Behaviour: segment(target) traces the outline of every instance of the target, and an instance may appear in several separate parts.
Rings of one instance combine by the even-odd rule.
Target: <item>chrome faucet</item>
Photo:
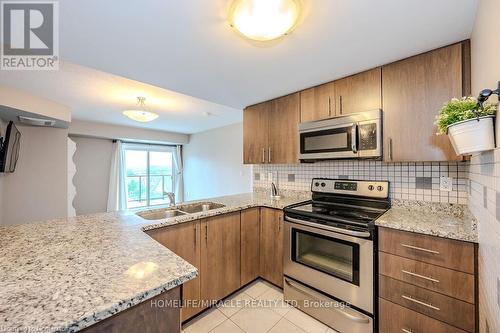
[[[175,193],[171,192],[164,192],[164,195],[168,196],[170,202],[170,206],[175,206],[176,202],[175,201]]]

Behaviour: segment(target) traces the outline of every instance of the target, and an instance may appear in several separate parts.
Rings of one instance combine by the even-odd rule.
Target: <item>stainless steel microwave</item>
[[[303,161],[335,159],[360,158],[382,158],[382,110],[374,110],[365,112],[351,114],[318,121],[299,123],[299,159]]]

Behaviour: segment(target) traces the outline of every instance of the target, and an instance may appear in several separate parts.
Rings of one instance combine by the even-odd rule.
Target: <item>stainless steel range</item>
[[[293,303],[307,313],[342,333],[366,333],[374,331],[375,269],[376,239],[374,221],[390,207],[388,196],[388,182],[357,181],[326,179],[312,179],[312,200],[285,207],[285,245],[284,272],[285,276],[284,291],[285,299]]]

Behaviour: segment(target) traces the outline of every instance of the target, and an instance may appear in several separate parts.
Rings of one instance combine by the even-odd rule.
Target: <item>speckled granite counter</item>
[[[477,222],[465,205],[451,204],[430,203],[417,201],[410,201],[394,200],[392,204],[392,208],[379,218],[376,222],[377,226],[413,232],[469,242],[478,243]]]
[[[142,231],[253,207],[262,206],[280,209],[289,204],[305,200],[308,196],[284,198],[280,200],[270,200],[266,195],[252,194],[243,194],[206,200],[226,204],[224,208],[157,221],[148,221],[138,217],[131,212],[98,214],[22,225],[0,227],[0,332],[72,332],[77,331],[194,278],[197,274],[197,269],[151,238]]]

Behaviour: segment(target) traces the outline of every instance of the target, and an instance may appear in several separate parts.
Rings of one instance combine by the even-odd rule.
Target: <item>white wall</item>
[[[68,129],[17,126],[22,135],[21,142],[20,155],[15,172],[3,175],[3,204],[1,212],[3,224],[18,224],[67,216],[67,141]]]
[[[479,294],[480,316],[480,332],[500,332],[500,193],[500,147],[495,150],[472,156],[470,164],[470,188],[469,207],[479,221]],[[500,29],[500,0],[479,0],[473,33],[471,39],[472,66],[471,70],[472,78],[472,91],[475,96],[484,88],[495,89],[500,78],[500,39],[497,34]],[[497,117],[497,148],[500,139],[499,132],[499,117]]]
[[[76,144],[76,152],[73,159],[76,167],[76,173],[73,180],[76,190],[76,196],[73,202],[77,215],[104,212],[106,211],[109,182],[109,176],[112,152],[113,144],[111,140],[91,138],[76,137],[72,136],[71,138]]]
[[[240,123],[191,135],[189,144],[185,145],[183,149],[184,171],[185,200],[193,200],[252,191],[251,170],[251,166],[243,165],[243,125]]]

